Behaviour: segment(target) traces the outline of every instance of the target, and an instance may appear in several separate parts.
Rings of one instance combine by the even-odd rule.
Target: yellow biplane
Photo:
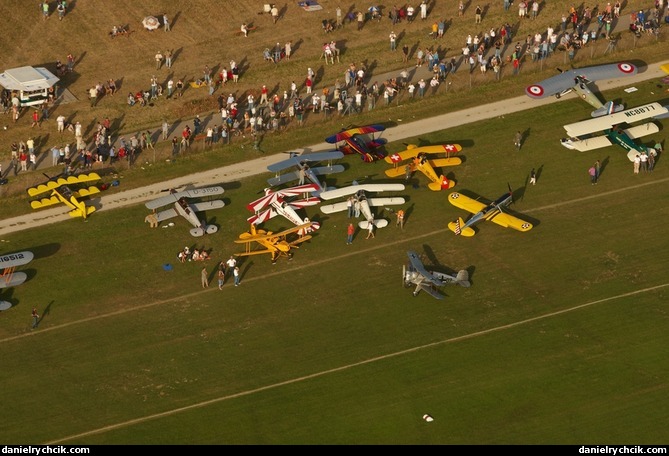
[[[70,186],[77,186],[81,184],[98,181],[102,178],[96,173],[89,173],[69,176],[65,177],[58,177],[51,178],[45,174],[49,180],[45,183],[27,189],[29,196],[34,197],[38,196],[39,198],[30,202],[32,209],[39,209],[60,203],[64,204],[71,209],[69,215],[73,217],[86,217],[96,210],[94,206],[86,206],[80,199],[99,193],[101,191],[94,185],[73,190]],[[47,197],[40,196],[48,193]]]
[[[455,182],[446,178],[443,174],[438,175],[435,169],[447,166],[455,166],[462,163],[461,158],[449,156],[462,150],[461,146],[457,144],[446,144],[442,145],[423,146],[409,145],[406,150],[398,153],[390,154],[384,158],[387,163],[393,164],[393,168],[386,170],[385,173],[388,177],[395,177],[404,176],[407,181],[415,171],[421,171],[431,181],[427,186],[434,191],[451,188],[455,185]],[[439,154],[445,153],[447,157],[429,158],[430,155]]]
[[[242,233],[237,240],[233,241],[236,243],[245,244],[246,247],[245,252],[234,254],[237,256],[247,256],[259,254],[270,254],[272,263],[275,263],[282,255],[291,260],[293,255],[291,251],[292,248],[298,248],[298,244],[311,239],[312,235],[297,235],[298,232],[308,232],[313,222],[309,222],[277,233],[256,228],[256,224],[251,224],[249,232]],[[290,241],[286,238],[294,232],[298,237]]]

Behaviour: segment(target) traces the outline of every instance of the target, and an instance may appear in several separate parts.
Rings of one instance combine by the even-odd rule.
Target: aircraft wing
[[[370,207],[371,206],[376,207],[390,205],[400,205],[405,203],[405,199],[402,197],[389,197],[383,198],[374,197],[366,199]]]
[[[627,123],[629,124],[643,120],[656,117],[664,114],[669,113],[669,109],[656,102],[633,108],[612,114],[591,119],[566,125],[564,127],[569,137],[575,138],[609,129],[618,124]]]
[[[13,287],[23,284],[27,279],[27,274],[24,272],[13,272],[6,275],[6,277],[0,276],[0,289]]]
[[[435,278],[430,272],[426,270],[418,254],[414,251],[407,252],[410,262],[412,266],[418,273],[422,275],[425,280],[432,284],[437,286],[441,286],[445,285],[445,283]],[[426,287],[431,289],[430,285]]]
[[[316,175],[324,175],[343,172],[346,169],[341,165],[334,165],[332,166],[327,166],[310,168],[311,171]]]
[[[276,186],[297,180],[300,178],[298,171],[294,171],[292,172],[288,172],[275,177],[271,178],[267,181],[270,186]]]
[[[559,94],[571,88],[576,84],[575,79],[581,77],[589,81],[595,81],[605,79],[612,79],[622,77],[635,75],[638,71],[637,67],[630,63],[622,62],[620,63],[608,64],[576,69],[567,70],[557,75],[547,79],[537,84],[528,86],[525,91],[528,96],[535,99],[540,99],[549,96]]]
[[[338,142],[343,141],[355,135],[360,134],[366,134],[384,131],[386,127],[376,124],[378,125],[371,125],[360,127],[353,128],[342,131],[325,139],[326,142],[334,144]]]
[[[422,282],[417,285],[416,290],[417,291],[423,291],[429,294],[433,297],[437,299],[444,299],[445,296],[439,293],[429,282],[425,283],[426,282]]]
[[[527,222],[505,212],[499,212],[491,218],[489,220],[503,227],[507,228],[511,228],[522,232],[529,231],[533,226],[531,223]]]
[[[190,198],[196,198],[209,196],[223,194],[224,192],[224,188],[220,186],[212,186],[214,187],[209,187],[187,190],[180,192],[176,192],[177,198],[184,196]]]
[[[582,152],[596,149],[612,145],[612,143],[605,134],[600,136],[592,137],[581,140],[563,139],[561,143],[563,146],[573,150],[581,151]]]
[[[156,214],[155,214],[157,222],[161,222],[168,219],[175,217],[179,215],[175,209],[171,208],[163,211],[161,211]]]
[[[467,211],[473,214],[475,214],[481,211],[486,208],[486,204],[480,202],[464,195],[458,192],[454,192],[449,195],[448,201],[453,205],[459,208]]]
[[[321,192],[320,197],[325,200],[333,199],[357,193],[360,190],[372,192],[393,191],[401,191],[405,189],[404,184],[394,184],[359,184]]]
[[[27,251],[20,252],[9,254],[5,254],[0,256],[0,268],[10,268],[24,265],[28,263],[33,260],[34,256],[33,252]]]
[[[270,165],[266,168],[272,172],[278,172],[293,166],[299,166],[300,163],[304,161],[310,162],[332,160],[343,158],[344,154],[340,151],[329,151],[327,152],[321,152],[302,154]]]
[[[145,202],[145,207],[151,210],[156,209],[163,206],[174,203],[178,200],[177,193],[171,193],[151,201]]]
[[[208,201],[193,203],[189,205],[197,212],[209,210],[216,209],[226,206],[223,200],[214,200],[212,201]]]
[[[449,166],[456,166],[462,164],[462,159],[459,157],[451,157],[447,158],[439,158],[428,160],[433,168],[439,168]]]
[[[315,192],[319,191],[319,186],[313,183],[302,185],[276,191],[277,194],[284,196],[298,196],[306,193]]]
[[[344,201],[343,202],[333,203],[335,204],[321,205],[320,207],[321,211],[326,214],[331,214],[331,213],[343,211],[347,209],[347,203],[348,202]]]
[[[387,163],[394,164],[415,157],[420,153],[431,154],[444,153],[449,154],[454,154],[462,150],[462,147],[458,144],[443,144],[441,145],[419,146],[411,145],[404,151],[387,155],[384,159]]]
[[[656,124],[652,122],[648,122],[648,123],[641,125],[629,128],[623,131],[631,138],[636,139],[645,136],[657,133],[659,132],[659,128]]]
[[[52,179],[45,183],[27,189],[29,196],[34,196],[51,191],[65,185],[71,185],[88,182],[97,181],[101,179],[97,173],[91,173],[87,174],[83,174],[68,176],[67,178],[61,177]]]
[[[311,197],[309,198],[301,199],[293,201],[290,201],[288,204],[295,209],[298,209],[319,204],[321,202],[320,198],[315,197]]]

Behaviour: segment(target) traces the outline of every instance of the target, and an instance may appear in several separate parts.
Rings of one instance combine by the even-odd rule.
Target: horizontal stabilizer
[[[388,221],[384,219],[378,219],[373,221],[374,226],[377,228],[383,228],[387,226],[388,225]],[[367,221],[362,221],[358,223],[358,225],[362,230],[367,230],[369,226],[369,222]]]
[[[469,275],[467,270],[460,270],[457,275],[456,278],[455,283],[458,285],[465,287],[470,287],[471,283],[469,281]]]
[[[460,235],[466,237],[471,237],[475,235],[475,230],[471,227],[467,226],[467,227],[463,226],[466,224],[462,218],[458,218],[458,220],[449,223],[448,228],[457,235]]]
[[[80,208],[74,209],[68,212],[68,214],[72,217],[81,217],[85,218],[89,215],[95,212],[96,208],[93,206],[86,206],[82,204]]]

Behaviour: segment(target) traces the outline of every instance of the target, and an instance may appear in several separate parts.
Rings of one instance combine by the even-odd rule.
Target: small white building
[[[49,99],[50,92],[55,95],[56,91],[56,85],[60,79],[44,67],[36,67],[26,66],[24,67],[10,69],[0,74],[0,86],[17,96],[21,107],[37,105],[42,104]]]

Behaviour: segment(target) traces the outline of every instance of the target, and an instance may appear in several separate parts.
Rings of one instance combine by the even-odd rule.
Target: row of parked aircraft
[[[234,241],[246,245],[245,251],[237,255],[270,254],[273,262],[282,256],[291,258],[293,248],[310,239],[312,233],[321,226],[298,213],[301,209],[319,204],[323,201],[339,201],[321,205],[320,210],[326,214],[347,210],[347,197],[352,196],[359,204],[363,219],[358,225],[363,230],[372,222],[378,229],[387,226],[388,221],[374,214],[373,208],[405,204],[405,198],[397,196],[381,197],[377,193],[403,191],[404,184],[380,183],[355,184],[342,188],[327,187],[321,178],[326,175],[343,172],[344,166],[333,162],[351,154],[358,154],[364,162],[384,161],[393,166],[384,172],[390,178],[404,177],[407,181],[417,170],[429,180],[428,189],[439,191],[452,188],[456,183],[441,172],[443,168],[462,164],[462,158],[456,155],[463,149],[459,144],[410,145],[402,152],[385,154],[386,139],[373,137],[385,130],[384,125],[351,126],[325,139],[336,147],[333,151],[305,154],[292,153],[289,158],[268,166],[268,171],[274,173],[261,197],[246,206],[254,214],[248,218],[250,229]],[[561,144],[569,149],[584,151],[616,144],[627,150],[629,159],[645,148],[634,141],[638,138],[660,131],[653,120],[669,116],[669,110],[659,103],[652,103],[629,109],[612,101],[601,101],[593,84],[598,80],[636,75],[639,69],[631,63],[623,62],[580,69],[559,70],[559,74],[527,88],[525,94],[536,99],[552,96],[559,98],[573,92],[594,107],[591,119],[563,126],[569,138],[562,139]],[[217,233],[218,227],[200,218],[199,213],[225,207],[222,199],[194,200],[224,194],[222,186],[181,190],[169,189],[168,194],[147,203],[154,226],[170,218],[181,216],[192,225],[191,236]],[[81,200],[101,192],[97,185],[90,185],[102,179],[96,172],[71,176],[57,176],[28,189],[32,209],[38,209],[60,203],[67,206],[72,217],[87,218],[96,208],[87,205]],[[466,220],[460,217],[448,224],[448,228],[457,235],[471,238],[476,232],[473,226],[485,220],[523,232],[529,231],[534,225],[510,213],[509,208],[513,201],[513,191],[509,185],[509,190],[495,200],[486,203],[458,192],[449,193],[448,200],[451,204],[472,214]],[[435,297],[443,297],[436,289],[448,283],[469,286],[467,270],[451,275],[427,270],[416,252],[408,251],[409,263],[403,270],[404,286],[416,285],[414,296],[423,290]],[[14,272],[14,268],[31,260],[32,252],[21,252],[0,258],[4,281],[0,281],[0,288],[17,285],[26,280],[25,273]],[[258,227],[278,214],[295,225],[276,234]],[[276,188],[296,181],[298,185],[286,188]],[[0,300],[0,309],[6,304]]]

